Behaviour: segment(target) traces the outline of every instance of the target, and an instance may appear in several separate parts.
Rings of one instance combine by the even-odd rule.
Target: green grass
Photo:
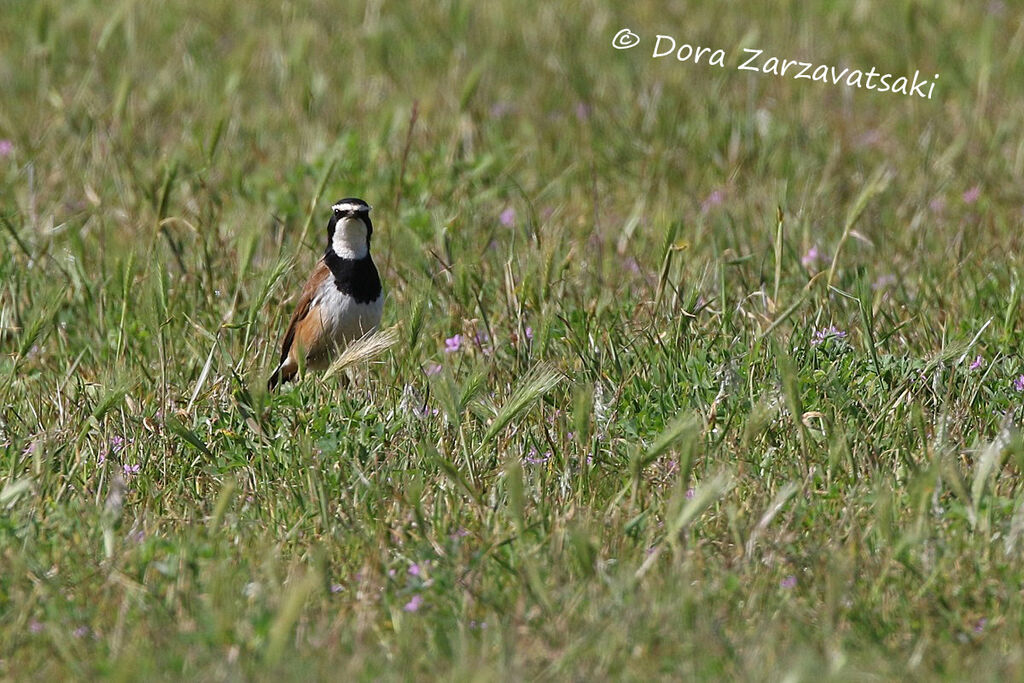
[[[1014,2],[966,8],[913,1],[786,2],[768,12],[744,3],[425,3],[421,4],[159,2],[5,2],[0,10],[0,138],[11,142],[0,177],[0,678],[425,679],[877,678],[1014,679],[1024,675],[1022,397],[1021,237],[1024,225],[1024,23]],[[354,194],[375,205],[374,251],[387,287],[385,322],[399,341],[343,382],[312,378],[272,396],[263,390],[298,288],[321,250],[330,200]],[[744,45],[784,58],[891,72],[942,74],[932,101],[736,71]],[[654,34],[727,50],[729,69],[649,58]],[[612,50],[611,36],[627,25],[647,41],[633,51]],[[445,354],[445,340],[459,333],[463,348]],[[816,343],[829,325],[846,334]]]

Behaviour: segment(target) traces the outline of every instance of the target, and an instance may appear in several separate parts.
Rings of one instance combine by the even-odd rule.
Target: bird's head
[[[328,224],[328,249],[333,251],[337,256],[346,259],[362,259],[368,254],[373,227],[369,215],[371,208],[365,201],[357,198],[346,198],[333,203],[332,214]]]

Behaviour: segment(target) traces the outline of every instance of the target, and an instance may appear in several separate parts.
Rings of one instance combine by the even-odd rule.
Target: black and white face
[[[369,253],[369,245],[372,232],[372,224],[369,217],[371,207],[364,201],[355,198],[341,199],[332,206],[332,214],[328,227],[329,242],[333,251],[340,257],[346,259],[362,259]]]

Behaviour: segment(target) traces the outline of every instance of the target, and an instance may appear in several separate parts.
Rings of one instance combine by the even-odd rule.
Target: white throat
[[[344,217],[337,221],[332,242],[332,249],[340,257],[346,259],[361,259],[366,257],[369,252],[367,229],[366,224],[361,219]]]

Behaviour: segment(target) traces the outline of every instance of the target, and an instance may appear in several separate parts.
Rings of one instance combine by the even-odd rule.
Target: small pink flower
[[[964,203],[969,204],[973,204],[980,198],[981,192],[980,186],[976,185],[965,191],[962,196]]]
[[[781,588],[790,589],[794,588],[797,584],[797,579],[794,575],[789,575],[783,579],[780,583]]]
[[[712,208],[721,205],[724,200],[724,195],[723,191],[719,189],[715,189],[702,201],[701,208],[702,212],[707,213]]]
[[[407,612],[415,612],[419,610],[423,604],[423,600],[422,595],[416,594],[404,605],[403,610]]]
[[[499,219],[502,226],[507,227],[514,227],[516,220],[516,212],[514,208],[509,207],[501,212]]]
[[[494,347],[487,342],[491,341],[489,334],[485,331],[477,331],[474,335],[474,341],[480,348],[484,355],[488,356],[493,355]]]
[[[130,477],[138,474],[141,470],[141,466],[138,464],[123,464],[123,473],[125,477]]]
[[[445,353],[451,353],[458,352],[461,348],[463,341],[463,337],[460,333],[455,335],[445,340]]]
[[[946,205],[946,199],[941,196],[932,199],[929,203],[929,207],[932,212],[936,214],[941,213],[944,209]]]
[[[417,416],[421,418],[425,418],[433,416],[437,416],[439,413],[439,409],[435,408],[431,408],[425,404],[420,408],[415,410],[414,412]]]
[[[897,279],[893,274],[886,274],[878,277],[872,285],[872,290],[875,291],[888,288],[896,283]]]
[[[1013,385],[1015,390],[1019,392],[1024,391],[1024,374],[1022,374],[1015,379]]]
[[[532,340],[534,336],[534,334],[533,330],[531,326],[527,326],[524,331],[525,332],[525,336],[527,340]]]
[[[499,118],[505,116],[513,111],[513,107],[510,103],[502,101],[496,103],[491,107],[490,112],[492,117]]]
[[[973,371],[978,369],[984,366],[985,362],[984,358],[979,354],[970,365],[969,370]]]
[[[817,245],[812,245],[808,250],[801,258],[801,263],[805,268],[810,269],[815,266],[820,262],[824,261],[826,257],[823,252],[820,251]]]
[[[420,576],[422,570],[419,564],[415,563],[409,567],[408,571],[409,575],[416,577]]]
[[[552,451],[547,451],[541,457],[535,447],[531,447],[529,453],[523,457],[523,461],[529,464],[545,464],[552,456]]]
[[[434,376],[438,374],[442,371],[442,366],[436,363],[432,363],[426,367],[425,372],[426,376]]]
[[[13,142],[9,140],[5,139],[0,139],[0,158],[4,158],[9,156],[13,154],[14,148]]]
[[[43,628],[43,624],[33,618],[29,623],[28,627],[31,633],[36,634],[42,632]]]
[[[818,330],[813,334],[811,341],[811,346],[818,346],[831,338],[838,339],[842,339],[847,336],[847,332],[837,329],[834,325],[830,325],[829,327]]]
[[[987,624],[987,618],[983,617],[976,622],[973,629],[975,633],[979,634],[983,632]]]

